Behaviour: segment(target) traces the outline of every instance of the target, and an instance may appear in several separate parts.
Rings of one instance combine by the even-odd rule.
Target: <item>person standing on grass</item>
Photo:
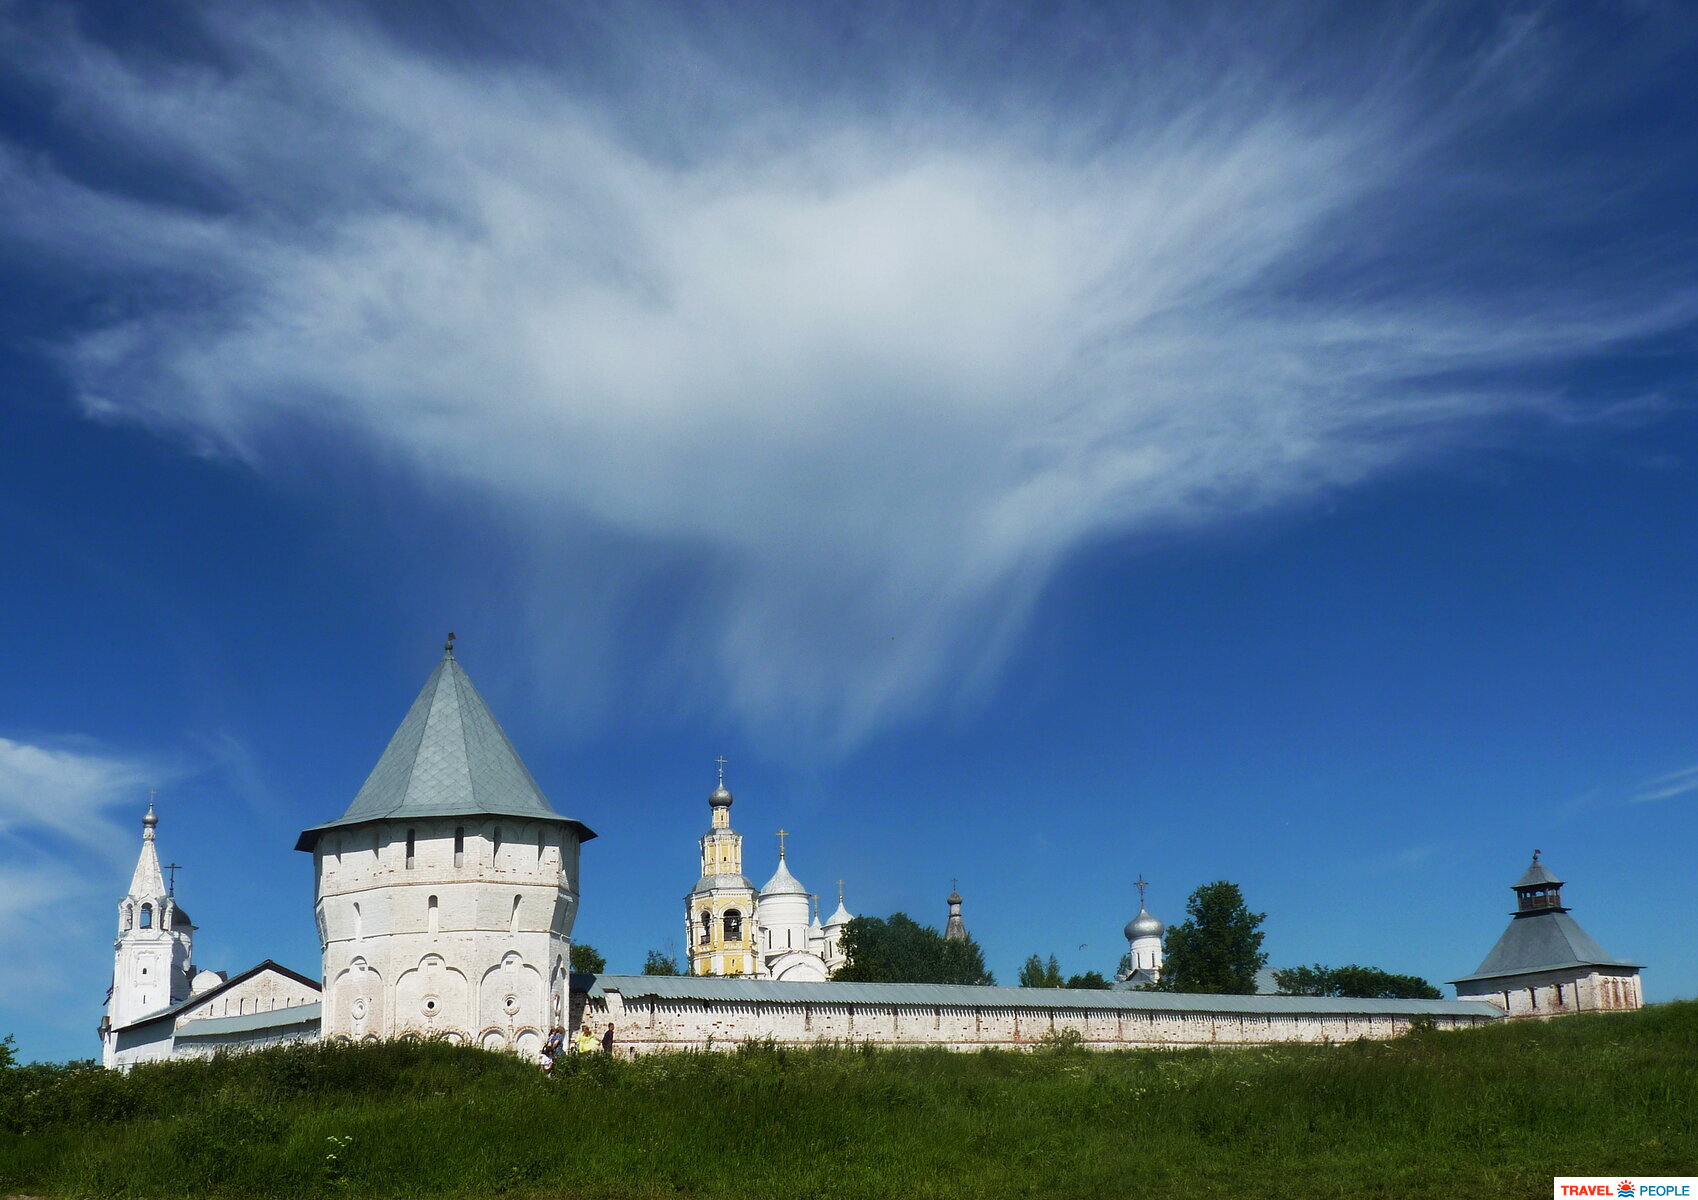
[[[597,1046],[597,1041],[587,1020],[583,1024],[580,1031],[575,1040],[574,1051],[579,1054],[589,1054],[594,1052]]]
[[[557,1057],[564,1049],[564,1031],[562,1027],[556,1025],[550,1032],[544,1044],[541,1052],[542,1060],[542,1069],[545,1074],[550,1073]]]
[[[614,1025],[609,1022],[601,1039],[601,1048],[604,1053],[610,1055],[613,1053],[614,1041]]]

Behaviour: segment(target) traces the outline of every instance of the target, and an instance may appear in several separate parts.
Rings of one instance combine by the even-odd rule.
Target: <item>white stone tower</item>
[[[1125,926],[1124,933],[1129,945],[1127,970],[1119,976],[1121,981],[1135,984],[1154,983],[1159,980],[1163,965],[1163,938],[1166,930],[1164,924],[1148,912],[1145,903],[1145,890],[1149,884],[1140,876],[1135,883],[1139,890],[1140,906],[1138,914]]]
[[[296,848],[314,855],[324,989],[322,1036],[326,1039],[365,1040],[415,1036],[474,1042],[487,1047],[536,1052],[550,1027],[566,1023],[571,935],[578,901],[580,845],[596,834],[551,807],[454,655],[451,636],[444,653],[366,782],[340,819],[303,831]]]
[[[720,757],[718,784],[709,797],[711,828],[700,840],[701,874],[694,888],[685,898],[686,942],[691,975],[756,975],[755,886],[742,873],[742,837],[728,823],[734,796],[724,784],[724,759]]]
[[[823,982],[827,978],[824,956],[810,947],[811,901],[806,888],[790,873],[786,863],[783,839],[788,834],[780,830],[780,860],[774,875],[762,889],[757,903],[757,920],[761,941],[761,975],[774,980],[796,982]]]
[[[157,818],[151,799],[143,821],[142,847],[128,892],[119,903],[113,982],[102,1027],[104,1065],[115,1066],[116,1030],[189,997],[190,992],[193,926],[186,912],[175,905],[173,890],[167,886],[156,849]]]

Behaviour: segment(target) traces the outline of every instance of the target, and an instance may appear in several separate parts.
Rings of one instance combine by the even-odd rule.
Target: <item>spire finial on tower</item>
[[[453,657],[453,644],[456,639],[456,634],[451,631],[447,634],[444,645],[445,657]]]
[[[1145,909],[1145,894],[1148,883],[1141,874],[1135,882],[1140,894],[1140,909]]]
[[[1533,861],[1538,862],[1542,852],[1540,849],[1536,848],[1533,852]]]
[[[780,843],[780,849],[781,861],[785,856],[785,840],[788,835],[787,831],[781,828],[777,833]]]
[[[149,795],[148,808],[143,818],[142,822],[144,829],[144,840],[153,840],[155,836],[155,829],[158,823],[158,819],[155,810],[156,789],[149,788]]]
[[[839,902],[839,906],[841,907],[843,903],[843,894],[844,880],[840,879],[836,881],[838,890]]]
[[[728,761],[722,754],[715,759],[718,770],[718,777],[717,782],[720,787],[724,787],[724,775],[725,767]]]

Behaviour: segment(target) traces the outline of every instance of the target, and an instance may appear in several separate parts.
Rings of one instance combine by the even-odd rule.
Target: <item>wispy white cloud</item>
[[[871,72],[869,87],[803,88],[752,28],[712,39],[660,20],[628,33],[626,87],[588,87],[585,63],[454,63],[321,14],[280,23],[223,14],[209,27],[218,66],[117,53],[54,23],[16,31],[13,66],[49,89],[87,138],[177,182],[172,201],[13,147],[0,151],[0,227],[64,266],[117,282],[108,316],[66,341],[63,354],[90,412],[148,424],[275,472],[288,470],[302,429],[330,434],[427,481],[494,498],[524,542],[570,546],[538,554],[526,607],[537,627],[571,646],[572,665],[621,659],[609,616],[681,561],[692,565],[657,627],[622,630],[630,645],[689,645],[664,670],[758,724],[841,745],[993,673],[1059,563],[1091,539],[1211,522],[1316,496],[1525,421],[1591,414],[1521,374],[1692,320],[1698,304],[1642,244],[1561,271],[1534,253],[1556,162],[1519,161],[1499,176],[1446,163],[1501,122],[1549,98],[1566,51],[1544,22],[1523,17],[1450,56],[1423,53],[1424,30],[1391,31],[1370,63],[1304,62],[1270,27],[1223,31],[1245,62],[1199,61],[1207,36],[1144,29],[1135,66],[1015,82],[995,103],[938,74]],[[910,63],[924,31],[899,31]]]
[[[1655,778],[1643,784],[1629,796],[1630,802],[1639,803],[1658,801],[1698,792],[1698,765]]]
[[[0,737],[0,835],[12,841],[27,841],[43,835],[104,853],[111,853],[117,831],[107,813],[124,802],[134,806],[145,801],[144,788],[159,779],[158,767],[85,746],[79,741],[56,745],[41,745]]]
[[[94,988],[83,966],[67,965],[64,946],[89,943],[97,934],[101,919],[115,901],[111,881],[122,872],[124,854],[135,851],[135,836],[126,836],[111,816],[123,804],[139,815],[146,784],[159,781],[159,768],[92,747],[78,738],[47,746],[0,737],[0,956],[8,965],[0,975],[0,1006],[19,1006]]]

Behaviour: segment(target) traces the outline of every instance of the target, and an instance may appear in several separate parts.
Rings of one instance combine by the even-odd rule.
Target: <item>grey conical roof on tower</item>
[[[582,841],[596,837],[593,830],[554,811],[457,659],[450,643],[367,779],[341,817],[301,833],[296,849],[310,851],[323,831],[379,820],[455,816],[496,815],[554,822],[572,827]]]

